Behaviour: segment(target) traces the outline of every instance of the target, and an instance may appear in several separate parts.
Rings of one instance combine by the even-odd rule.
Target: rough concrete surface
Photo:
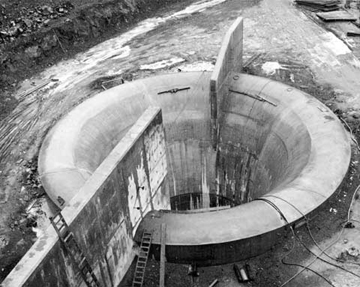
[[[166,157],[164,146],[165,138],[160,108],[153,107],[146,110],[125,135],[78,191],[64,203],[62,213],[69,226],[69,230],[74,233],[76,240],[102,286],[117,286],[121,281],[136,254],[133,237],[140,221],[149,210],[169,208],[169,201],[165,191],[164,181],[166,174],[166,162],[164,166],[162,159]],[[33,246],[3,282],[3,286],[44,286],[48,285],[65,286],[82,286],[83,282],[76,265],[70,258],[68,254],[69,250],[63,246],[52,226],[47,229],[45,233]],[[52,159],[45,157],[44,161]],[[60,138],[51,138],[55,141]]]
[[[23,160],[28,161],[36,155],[45,133],[60,117],[83,100],[110,86],[112,84],[106,81],[122,77],[127,81],[152,74],[165,73],[169,70],[165,65],[162,70],[139,70],[141,65],[150,64],[177,57],[186,61],[169,69],[174,71],[201,68],[211,69],[225,31],[239,14],[246,18],[244,25],[244,42],[245,63],[253,55],[259,53],[259,57],[245,67],[245,71],[285,82],[312,94],[330,106],[341,118],[346,120],[353,131],[358,139],[359,91],[359,63],[356,57],[359,53],[358,40],[349,38],[338,38],[313,19],[286,0],[262,1],[230,1],[217,1],[216,6],[205,10],[201,7],[201,12],[185,18],[164,13],[160,19],[153,18],[140,24],[117,38],[73,59],[48,69],[44,73],[35,75],[31,80],[23,82],[19,94],[31,87],[31,83],[39,84],[52,75],[60,80],[42,88],[24,98],[11,116],[19,115],[14,122],[6,120],[10,133],[20,122],[33,124],[16,131],[16,142],[10,146],[11,156],[6,157],[7,167],[3,171],[2,176],[10,188],[3,190],[2,200],[7,198],[6,194],[21,194],[21,186],[14,180],[9,180],[9,176],[20,173],[24,168]],[[355,228],[340,233],[354,191],[358,183],[358,152],[354,148],[351,167],[343,185],[310,223],[310,227],[321,248],[328,247],[327,242],[334,242],[341,233],[340,240],[327,251],[336,257],[344,252],[344,263],[332,261],[346,269],[359,274],[358,266],[349,262],[356,262],[356,257],[349,257],[345,251],[356,244],[357,225],[354,221]],[[301,267],[283,265],[280,260],[286,255],[285,262],[305,264],[313,261],[313,257],[296,241],[293,249],[293,238],[290,236],[279,243],[271,252],[249,261],[253,269],[254,281],[249,285],[256,286],[280,286],[298,271]],[[318,260],[310,266],[330,278],[335,286],[358,286],[359,278],[345,271]],[[198,284],[207,287],[214,275],[220,278],[219,286],[236,286],[236,280],[232,271],[232,265],[216,268],[202,269]],[[166,281],[173,286],[190,286],[190,278],[186,277],[186,267],[169,266]],[[285,286],[328,286],[325,281],[310,271],[305,271]],[[298,234],[306,245],[318,252],[306,229],[299,229]],[[154,262],[146,286],[155,286],[157,272]],[[20,239],[8,245],[5,237],[3,245],[14,249],[21,245]],[[13,208],[12,204],[9,208],[4,202],[1,209],[8,215]],[[352,210],[355,215],[359,204],[356,196]],[[29,205],[23,201],[22,206]],[[332,260],[323,255],[326,260]]]

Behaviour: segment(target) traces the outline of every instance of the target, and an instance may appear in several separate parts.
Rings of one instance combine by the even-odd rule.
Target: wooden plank
[[[354,25],[352,24],[348,26],[347,25],[346,34],[348,36],[360,36],[360,29]]]
[[[165,253],[166,243],[166,224],[162,222],[161,227],[160,242],[161,246],[160,255],[160,282],[159,286],[161,287],[165,287],[165,267],[166,257]]]
[[[327,6],[330,6],[340,4],[340,1],[338,0],[296,0],[295,2],[300,4],[309,5]]]
[[[324,21],[355,21],[358,19],[354,15],[346,11],[342,10],[338,11],[326,12],[322,12],[316,13],[317,16]]]

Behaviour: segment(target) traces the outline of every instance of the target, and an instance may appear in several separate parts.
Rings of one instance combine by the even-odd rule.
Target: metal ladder
[[[50,220],[61,241],[64,245],[69,253],[71,258],[73,262],[79,269],[81,275],[84,281],[88,287],[101,287],[91,267],[76,241],[73,233],[69,229],[69,227],[65,220],[60,211],[53,217],[50,217]]]
[[[144,231],[143,234],[140,247],[140,251],[137,262],[136,266],[135,271],[132,287],[142,287],[144,279],[145,271],[146,266],[150,249],[152,238],[152,233]]]

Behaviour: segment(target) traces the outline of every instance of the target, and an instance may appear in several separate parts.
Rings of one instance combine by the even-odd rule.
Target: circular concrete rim
[[[311,138],[311,151],[309,159],[299,176],[290,182],[278,187],[262,197],[276,205],[281,211],[286,219],[281,218],[278,212],[265,201],[258,200],[230,209],[218,212],[187,214],[166,213],[150,224],[158,228],[162,222],[167,222],[167,245],[198,245],[215,244],[253,238],[257,236],[277,230],[289,223],[295,222],[321,205],[333,194],[344,178],[350,161],[351,154],[349,136],[336,116],[332,113],[330,109],[311,96],[289,86],[267,79],[243,74],[239,74],[237,81],[232,83],[238,90],[258,94],[280,105],[285,105],[291,108],[306,126]],[[112,104],[112,98],[126,91],[126,98],[131,97],[131,91],[141,87],[143,93],[154,94],[150,87],[156,83],[165,82],[170,89],[176,87],[178,79],[183,82],[187,79],[193,83],[198,79],[201,72],[177,73],[176,76],[169,74],[140,80],[119,86],[100,94],[78,106],[63,119],[55,127],[48,135],[42,147],[39,158],[39,171],[41,177],[52,176],[44,186],[52,200],[62,193],[57,186],[52,184],[54,178],[65,181],[70,174],[75,174],[76,179],[73,184],[73,190],[79,190],[90,175],[89,171],[79,170],[74,167],[72,145],[76,142],[79,127],[93,116],[89,111],[94,106],[102,108]],[[63,153],[58,156],[57,152],[59,148],[66,149],[67,157]],[[58,161],[62,169],[54,170],[54,164]],[[159,236],[155,234],[153,243],[159,242]],[[167,87],[163,85],[164,91]]]

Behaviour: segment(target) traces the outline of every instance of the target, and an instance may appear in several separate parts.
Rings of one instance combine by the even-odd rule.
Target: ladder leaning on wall
[[[152,233],[145,231],[144,230],[143,234],[140,247],[140,251],[139,253],[134,275],[132,287],[142,287],[144,280],[146,266],[151,245],[152,237]]]
[[[73,232],[70,231],[68,225],[65,220],[60,211],[54,216],[50,218],[50,221],[58,235],[65,248],[66,248],[70,255],[70,257],[74,264],[77,266],[84,281],[88,287],[101,287],[93,271],[84,254],[81,250],[74,236]]]

